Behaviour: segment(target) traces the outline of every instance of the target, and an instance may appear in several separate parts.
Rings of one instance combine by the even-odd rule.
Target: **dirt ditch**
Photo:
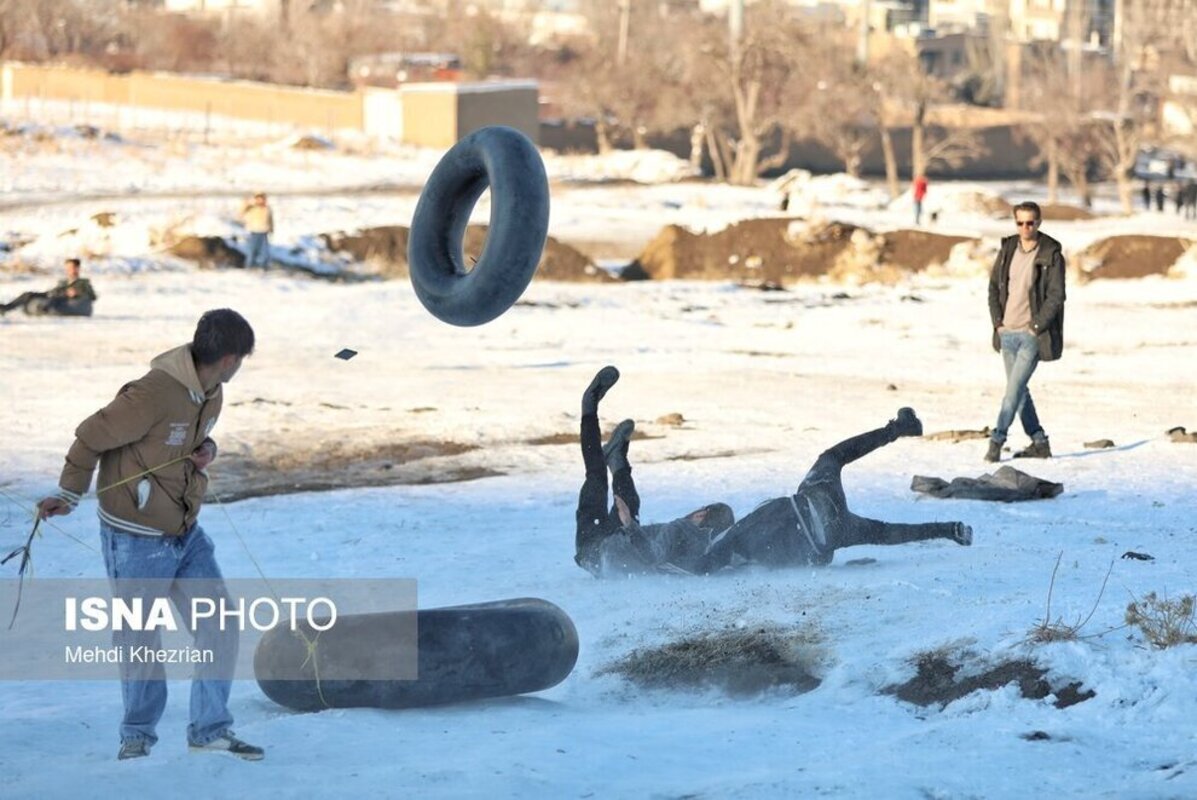
[[[942,708],[978,690],[996,690],[1016,682],[1022,698],[1039,700],[1055,695],[1054,707],[1062,709],[1089,699],[1097,695],[1093,690],[1084,691],[1080,682],[1062,683],[1057,689],[1046,679],[1047,671],[1028,659],[1014,659],[997,663],[976,674],[960,675],[965,665],[953,663],[941,652],[921,654],[916,661],[917,674],[905,683],[885,687],[881,693],[894,695],[900,700],[924,707],[938,705]]]
[[[368,228],[353,232],[326,233],[320,236],[332,252],[348,252],[356,261],[371,263],[382,274],[389,277],[406,276],[408,272],[407,252],[409,228],[397,225]],[[610,274],[596,266],[593,260],[575,248],[550,236],[547,240],[536,274],[537,279],[576,282],[611,282],[616,280]],[[480,256],[486,239],[487,226],[468,226],[463,246],[463,252],[467,264],[474,264]]]
[[[666,226],[631,265],[628,272],[656,279],[697,279],[730,280],[752,285],[783,286],[804,278],[827,276],[837,279],[892,282],[907,274],[946,262],[953,246],[970,239],[907,229],[879,234],[843,222],[810,223],[794,218],[747,219],[712,234],[694,233],[675,225]]]
[[[1081,252],[1079,258],[1082,275],[1089,279],[1113,279],[1138,278],[1154,275],[1167,275],[1188,248],[1197,244],[1191,240],[1174,237],[1139,235],[1122,235],[1099,240]]]

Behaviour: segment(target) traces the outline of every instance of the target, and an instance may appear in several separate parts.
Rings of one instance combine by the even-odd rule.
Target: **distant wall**
[[[506,125],[521,131],[536,143],[539,139],[539,92],[537,84],[530,82],[496,82],[492,83],[433,83],[407,84],[400,88],[405,141],[414,144],[435,147],[448,147],[471,132],[487,125]]]
[[[930,177],[973,179],[1011,179],[1033,177],[1042,174],[1042,168],[1031,168],[1031,161],[1037,153],[1033,143],[1019,137],[1016,128],[1010,125],[996,125],[976,129],[989,151],[986,155],[965,161],[958,169],[929,169]],[[594,153],[597,149],[597,141],[593,125],[580,122],[565,123],[542,123],[540,141],[542,147],[562,152]],[[794,167],[818,173],[842,172],[843,166],[826,147],[812,140],[800,140],[791,144],[790,157],[786,164],[769,174],[778,175]],[[650,147],[671,152],[684,159],[689,159],[691,132],[687,129],[680,129],[670,134],[650,135],[648,141]],[[910,178],[911,129],[899,128],[892,133],[900,173],[905,180]],[[884,177],[884,160],[878,140],[863,153],[862,172],[869,177]],[[778,146],[778,139],[766,143],[766,154]],[[704,169],[708,175],[714,171],[709,159],[704,159]],[[617,147],[631,147],[630,140],[616,140]]]
[[[448,82],[404,85],[400,91],[369,89],[341,92],[151,72],[112,74],[102,70],[10,63],[0,66],[0,98],[6,102],[27,98],[199,114],[327,131],[350,129],[395,138],[411,144],[445,148],[479,127],[500,124],[515,127],[537,142],[539,136],[537,83],[528,80],[472,84]]]
[[[24,97],[196,112],[267,122],[277,122],[329,131],[348,128],[363,129],[363,98],[362,94],[278,86],[270,84],[189,77],[163,73],[135,72],[116,75],[100,70],[8,63],[3,66],[3,78],[0,82],[6,101]]]

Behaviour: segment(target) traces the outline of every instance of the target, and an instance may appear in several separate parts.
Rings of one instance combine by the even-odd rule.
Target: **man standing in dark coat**
[[[989,462],[999,462],[1002,447],[1015,416],[1019,417],[1025,432],[1032,440],[1030,446],[1017,453],[1016,457],[1050,458],[1051,454],[1049,440],[1040,422],[1027,385],[1039,361],[1057,360],[1062,355],[1065,290],[1065,261],[1060,243],[1039,231],[1042,217],[1039,205],[1024,201],[1013,208],[1018,234],[1004,238],[990,276],[989,307],[993,329],[993,348],[1002,355],[1007,379],[1006,388],[985,458]]]

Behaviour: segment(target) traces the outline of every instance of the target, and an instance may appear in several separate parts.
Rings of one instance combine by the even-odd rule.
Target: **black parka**
[[[1032,317],[1032,327],[1038,338],[1040,361],[1058,360],[1062,355],[1065,290],[1065,262],[1060,242],[1040,232],[1038,251],[1033,262],[1035,273],[1031,291],[1030,306]],[[1000,339],[997,329],[1002,323],[1008,297],[1010,264],[1019,242],[1018,234],[1004,238],[991,272],[989,287],[989,306],[993,328],[993,348],[1000,352]]]

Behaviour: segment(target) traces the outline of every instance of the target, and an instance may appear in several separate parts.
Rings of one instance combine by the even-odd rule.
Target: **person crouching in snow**
[[[776,567],[830,564],[836,549],[858,545],[893,545],[942,538],[967,546],[972,544],[972,529],[961,522],[889,523],[857,516],[848,509],[841,478],[842,467],[901,437],[922,435],[922,425],[911,408],[902,408],[886,426],[845,440],[821,454],[794,494],[767,500],[737,523],[731,508],[722,502],[708,505],[669,523],[642,526],[638,518],[640,505],[627,459],[628,442],[635,424],[628,419],[618,425],[605,448],[601,446],[597,413],[599,401],[619,379],[619,370],[609,365],[598,372],[582,398],[581,443],[586,475],[578,503],[575,562],[599,578],[649,572],[678,572],[705,574],[750,563]],[[607,510],[607,468],[611,470],[614,506]]]

